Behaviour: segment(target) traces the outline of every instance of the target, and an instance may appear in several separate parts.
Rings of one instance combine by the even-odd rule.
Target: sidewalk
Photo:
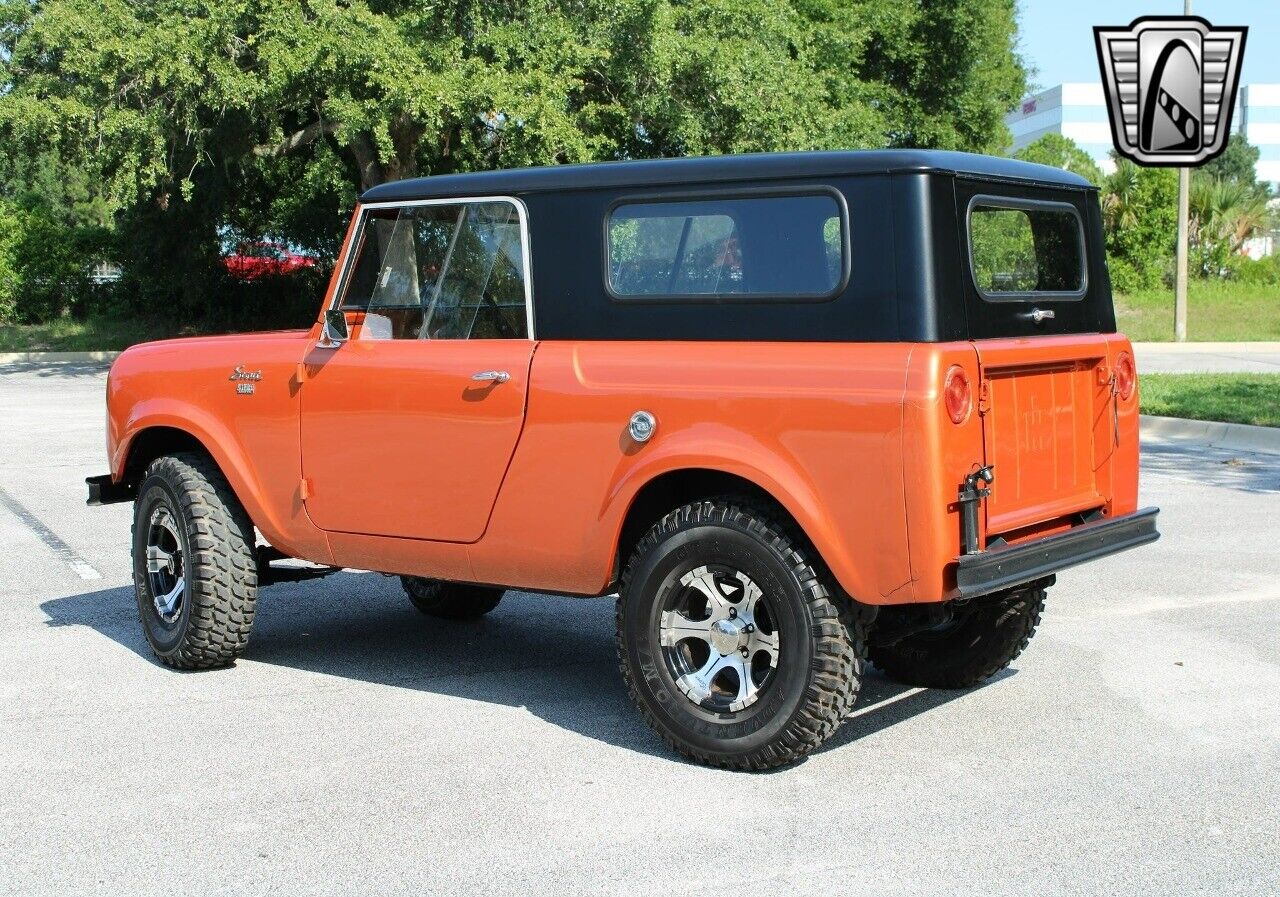
[[[1280,373],[1280,342],[1189,342],[1185,343],[1135,343],[1134,348],[1138,370],[1141,373]]]

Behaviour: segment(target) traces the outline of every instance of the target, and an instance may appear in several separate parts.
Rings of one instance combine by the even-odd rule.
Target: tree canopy
[[[734,152],[897,146],[997,151],[1008,141],[1002,118],[1024,91],[1026,73],[1016,52],[1015,0],[650,0],[299,0],[0,0],[0,139],[8,155],[45,153],[88,174],[127,232],[135,273],[160,252],[198,272],[218,253],[219,235],[272,233],[325,254],[334,251],[344,217],[361,189],[403,177],[535,164]],[[194,301],[201,291],[189,284],[181,291]]]
[[[1102,185],[1104,179],[1101,169],[1088,154],[1069,138],[1057,133],[1049,133],[1015,153],[1015,157],[1027,161],[1057,167],[1080,175],[1096,185]]]

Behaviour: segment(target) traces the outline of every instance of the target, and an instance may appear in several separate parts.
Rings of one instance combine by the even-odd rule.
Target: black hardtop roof
[[[769,153],[590,163],[431,176],[386,183],[367,190],[360,199],[365,203],[471,196],[516,195],[525,193],[622,187],[649,187],[772,179],[808,178],[898,172],[935,172],[1020,181],[1076,189],[1090,189],[1094,186],[1078,175],[1058,168],[1006,158],[943,150],[896,149],[820,152]]]

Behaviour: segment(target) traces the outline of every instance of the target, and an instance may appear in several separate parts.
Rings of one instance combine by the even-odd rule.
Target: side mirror
[[[327,348],[333,348],[349,340],[349,330],[345,312],[340,309],[331,309],[326,311],[320,346]]]

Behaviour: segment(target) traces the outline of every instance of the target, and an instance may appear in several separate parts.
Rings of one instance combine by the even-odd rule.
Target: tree
[[[1002,118],[1023,91],[1026,76],[1016,54],[1015,0],[880,0],[573,0],[440,0],[432,5],[404,0],[151,0],[0,0],[0,142],[12,153],[42,146],[84,165],[119,209],[129,271],[155,266],[157,297],[180,281],[184,308],[195,311],[207,297],[206,280],[226,232],[270,233],[331,253],[358,192],[378,183],[408,177],[500,167],[692,154],[905,145],[991,150],[1008,142]]]
[[[1202,276],[1220,277],[1227,274],[1234,259],[1242,253],[1246,242],[1266,229],[1272,221],[1268,206],[1271,195],[1270,185],[1257,180],[1256,169],[1261,150],[1249,144],[1243,134],[1232,133],[1223,153],[1193,172],[1189,200],[1189,243],[1192,271]]]
[[[1173,169],[1144,167],[1114,155],[1116,170],[1104,179],[1101,200],[1112,284],[1118,291],[1127,292],[1158,287],[1173,258],[1177,215],[1177,174]]]
[[[1203,276],[1222,276],[1227,272],[1230,260],[1241,252],[1246,241],[1264,230],[1269,218],[1266,194],[1246,181],[1210,176],[1202,177],[1198,171],[1192,179],[1189,200],[1189,228],[1188,232],[1192,271]]]
[[[1093,159],[1070,138],[1054,133],[1048,133],[1014,154],[1018,159],[1063,169],[1080,175],[1095,185],[1101,185],[1103,181],[1103,173]]]
[[[1212,179],[1245,185],[1269,196],[1270,190],[1269,185],[1257,182],[1256,167],[1260,157],[1260,149],[1248,143],[1244,135],[1237,131],[1229,135],[1227,143],[1222,154],[1206,163],[1193,172],[1194,177]]]
[[[1026,71],[1017,51],[1016,3],[1012,0],[957,0],[923,3],[913,0],[872,0],[845,4],[842,0],[813,0],[796,4],[802,8],[817,6],[846,8],[842,30],[865,35],[862,65],[848,66],[847,57],[836,56],[828,60],[833,69],[846,70],[885,115],[885,146],[946,148],[991,153],[1001,153],[1010,141],[1004,118],[1026,92]]]

